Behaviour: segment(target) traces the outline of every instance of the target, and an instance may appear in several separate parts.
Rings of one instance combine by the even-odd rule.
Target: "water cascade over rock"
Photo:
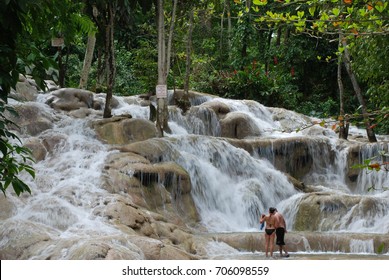
[[[383,151],[389,151],[388,136],[380,136],[377,144],[367,144],[364,131],[352,127],[350,141],[339,140],[335,132],[329,128],[313,125],[316,120],[281,108],[268,108],[254,101],[230,100],[196,92],[190,92],[191,108],[184,114],[175,106],[170,92],[169,123],[172,133],[157,139],[154,123],[149,120],[151,101],[140,96],[113,98],[113,118],[103,119],[104,95],[76,89],[57,89],[46,93],[30,91],[26,100],[25,94],[12,93],[20,100],[11,102],[19,113],[19,117],[13,120],[20,125],[14,130],[32,151],[35,161],[36,178],[23,177],[31,188],[33,194],[14,195],[11,190],[0,198],[0,259],[185,259],[238,258],[243,254],[248,258],[263,258],[263,232],[259,230],[259,215],[273,205],[285,216],[289,233],[286,238],[290,251],[303,258],[308,254],[315,253],[324,258],[341,254],[356,256],[363,254],[376,258],[389,258],[389,192],[381,188],[389,185],[389,172],[369,172],[351,167]]]

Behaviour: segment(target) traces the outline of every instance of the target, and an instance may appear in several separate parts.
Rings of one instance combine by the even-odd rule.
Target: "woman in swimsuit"
[[[273,254],[274,247],[275,233],[275,228],[274,223],[275,225],[275,219],[274,215],[275,211],[272,209],[275,209],[271,207],[270,209],[269,207],[269,214],[267,215],[262,214],[260,219],[260,223],[266,222],[265,233],[265,246],[266,256],[267,258],[270,250],[270,255],[272,258]]]

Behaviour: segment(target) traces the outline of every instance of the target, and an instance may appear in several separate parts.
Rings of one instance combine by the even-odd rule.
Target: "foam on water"
[[[203,108],[199,108],[193,116],[184,116],[179,110],[171,111],[169,124],[173,132],[165,138],[170,147],[170,153],[165,154],[164,159],[175,161],[189,173],[192,185],[192,195],[201,218],[201,223],[211,232],[229,232],[258,231],[258,215],[274,205],[285,216],[289,230],[291,230],[303,195],[296,190],[284,174],[275,169],[270,161],[254,157],[244,150],[233,146],[223,139],[215,136],[220,136],[220,127],[215,114]],[[35,164],[36,179],[32,180],[26,175],[25,180],[33,191],[32,195],[23,195],[19,198],[11,198],[17,205],[17,213],[13,218],[40,223],[51,228],[62,236],[87,235],[92,232],[101,234],[118,232],[114,227],[93,212],[112,196],[101,187],[101,171],[107,156],[111,153],[108,146],[97,140],[94,132],[88,125],[88,120],[97,116],[91,115],[86,119],[76,119],[60,112],[54,111],[44,104],[45,98],[40,94],[38,104],[44,113],[54,116],[55,126],[38,136],[43,139],[58,138],[57,145],[46,159]],[[358,180],[356,195],[370,199],[371,210],[366,211],[366,204],[357,204],[342,217],[331,230],[342,232],[366,232],[389,233],[389,192],[380,192],[368,193],[366,189],[370,185],[389,185],[389,172],[382,174],[363,174]],[[347,164],[347,148],[340,148],[335,138],[322,136],[317,142],[325,142],[329,150],[317,150],[319,146],[309,147],[314,159],[314,171],[306,179],[322,192],[333,193],[337,195],[350,195],[351,191],[347,187],[345,180]],[[258,103],[250,101],[238,101],[217,98],[213,100],[227,104],[235,112],[247,114],[264,134],[264,137],[273,138],[295,137],[302,134],[296,131],[286,132],[280,121],[274,121],[272,111]],[[135,118],[149,119],[149,106],[142,106],[137,98],[116,97],[119,103],[118,107],[112,110],[113,115],[130,114]],[[220,243],[211,243],[209,249],[211,254],[236,254],[233,248]],[[353,252],[371,252],[371,242],[360,242],[356,240],[350,244]],[[333,162],[325,161],[332,152],[336,155]],[[366,158],[373,155],[374,146],[366,154]],[[294,115],[294,122],[306,122]],[[209,101],[209,96],[201,102]]]

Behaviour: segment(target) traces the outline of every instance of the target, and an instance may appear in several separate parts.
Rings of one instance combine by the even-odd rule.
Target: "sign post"
[[[167,85],[157,85],[156,88],[156,94],[157,98],[167,98]]]

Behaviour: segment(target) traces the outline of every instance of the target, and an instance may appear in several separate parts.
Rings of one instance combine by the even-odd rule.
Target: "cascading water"
[[[99,205],[107,195],[100,187],[101,168],[108,153],[106,146],[101,144],[94,136],[94,132],[88,127],[86,119],[75,119],[63,114],[59,114],[42,104],[40,108],[48,114],[57,115],[55,126],[40,135],[43,139],[56,139],[55,148],[52,149],[52,154],[48,155],[46,159],[35,164],[36,176],[35,180],[25,179],[33,191],[31,195],[23,195],[21,200],[15,199],[17,212],[16,219],[39,222],[49,227],[60,230],[62,235],[87,235],[104,229],[110,232],[116,232],[113,228],[96,218],[92,214],[93,209]]]
[[[261,149],[254,148],[252,154],[220,137],[220,125],[214,112],[205,107],[192,107],[193,111],[185,116],[177,109],[171,109],[169,125],[173,132],[164,138],[171,151],[164,155],[163,161],[174,161],[188,171],[192,187],[191,193],[201,219],[201,224],[210,232],[258,232],[258,215],[274,205],[285,216],[289,230],[293,230],[298,219],[300,205],[309,194],[304,194],[295,189],[285,174],[276,168],[277,158],[274,143],[279,139],[302,137],[311,138],[307,147],[307,153],[312,164],[310,170],[303,178],[304,182],[312,186],[317,193],[326,194],[340,200],[338,204],[331,202],[321,204],[319,209],[322,220],[317,229],[322,232],[389,233],[389,191],[368,192],[367,188],[371,185],[389,186],[389,172],[372,172],[368,174],[361,170],[355,189],[349,189],[346,178],[348,148],[338,143],[336,136],[332,131],[318,136],[308,136],[293,129],[287,129],[278,121],[274,121],[272,111],[256,102],[248,101],[238,101],[206,97],[198,104],[212,100],[226,104],[233,111],[247,115],[261,132],[262,136],[246,140],[253,141],[261,140],[269,141],[271,145]],[[35,180],[26,177],[27,182],[33,191],[33,195],[23,195],[19,198],[12,196],[8,198],[16,205],[13,220],[39,223],[48,228],[48,234],[68,238],[120,234],[119,230],[94,213],[108,199],[117,199],[101,187],[101,172],[107,157],[111,152],[109,147],[96,139],[95,133],[88,124],[98,113],[78,119],[66,114],[52,110],[46,105],[44,96],[40,96],[36,104],[47,114],[55,116],[54,127],[38,135],[42,139],[55,139],[55,146],[47,158],[33,165],[37,171]],[[149,119],[149,107],[140,105],[136,97],[117,98],[119,105],[111,111],[115,115],[131,114],[134,118]],[[354,252],[367,251],[371,253],[371,241],[354,241],[350,244]],[[288,116],[294,125],[303,126],[306,122],[306,118],[295,114]],[[362,153],[366,159],[373,156],[378,147],[373,145]],[[283,152],[287,161],[292,146],[285,145]],[[345,208],[341,216],[336,214],[337,208]],[[356,201],[350,208],[345,201]],[[389,149],[388,144],[378,149]],[[46,258],[43,253],[36,258]]]
[[[271,205],[275,205],[297,192],[282,173],[276,170],[266,161],[252,158],[246,151],[235,147],[224,141],[209,137],[184,137],[175,139],[172,149],[179,153],[179,157],[173,159],[189,172],[193,187],[192,193],[204,225],[211,231],[220,232],[227,231],[231,232],[257,230],[259,214],[267,210]],[[167,154],[167,160],[171,160]]]

